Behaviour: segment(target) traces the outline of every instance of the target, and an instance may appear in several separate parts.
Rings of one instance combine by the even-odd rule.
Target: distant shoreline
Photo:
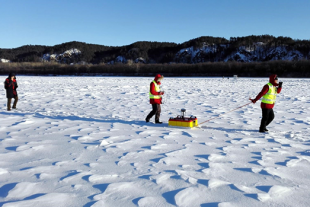
[[[0,63],[0,75],[6,75],[11,72],[21,75],[31,75],[50,76],[63,75],[86,76],[96,76],[100,75],[105,76],[153,76],[159,73],[171,77],[232,77],[236,75],[239,77],[265,77],[271,74],[277,74],[281,77],[293,78],[310,77],[310,60],[302,60],[300,61],[280,61],[258,62],[245,63],[235,62],[206,63],[192,64],[145,64],[141,63],[133,64],[116,64],[112,65],[108,64],[104,64],[94,65],[90,64],[84,65],[70,65],[55,63],[31,63],[27,62],[17,63]]]

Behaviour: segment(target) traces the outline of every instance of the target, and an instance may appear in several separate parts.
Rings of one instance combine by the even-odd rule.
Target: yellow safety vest
[[[153,95],[150,91],[149,94],[150,99],[160,99],[161,97],[161,95]],[[160,92],[160,88],[158,84],[157,84],[155,80],[151,81],[153,82],[155,86],[155,90],[156,92]]]
[[[262,102],[268,104],[274,104],[276,102],[277,88],[270,83],[266,84],[269,86],[269,90],[268,91],[263,97]]]

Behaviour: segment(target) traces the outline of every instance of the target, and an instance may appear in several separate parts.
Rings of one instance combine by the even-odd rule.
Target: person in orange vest
[[[149,94],[150,100],[150,104],[152,104],[152,110],[147,116],[145,120],[147,121],[145,122],[149,122],[151,118],[155,115],[155,123],[157,124],[161,124],[163,123],[159,121],[161,110],[162,99],[162,95],[164,95],[164,93],[160,88],[161,81],[163,80],[163,76],[159,74],[158,73],[155,77],[155,78],[150,84],[150,89]]]
[[[257,95],[255,99],[249,99],[255,104],[262,96],[263,98],[261,104],[262,111],[262,115],[261,124],[259,130],[259,132],[264,133],[268,131],[266,127],[267,126],[272,122],[274,118],[274,114],[273,109],[276,99],[276,95],[280,93],[281,91],[283,82],[278,82],[278,78],[276,74],[274,74],[269,77],[269,83],[264,86],[261,92]]]
[[[18,83],[17,85],[16,77],[14,73],[10,73],[9,75],[6,79],[4,83],[4,87],[6,90],[6,95],[8,100],[7,103],[7,110],[10,111],[11,109],[11,102],[12,98],[14,98],[13,109],[16,109],[16,106],[18,101],[18,97],[16,89],[18,88]]]

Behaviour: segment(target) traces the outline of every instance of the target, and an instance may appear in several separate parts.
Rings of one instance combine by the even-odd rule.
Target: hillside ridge
[[[87,63],[98,64],[103,63],[107,64],[124,63],[185,63],[222,62],[236,61],[237,62],[261,62],[277,60],[285,60],[289,61],[310,60],[310,40],[294,40],[289,37],[276,37],[269,35],[255,35],[242,37],[232,37],[228,40],[220,37],[202,36],[179,44],[170,42],[161,42],[139,41],[129,45],[119,46],[109,46],[73,41],[52,46],[32,45],[27,45],[11,49],[0,49],[0,62],[58,62],[66,64]],[[71,50],[76,52],[67,52]]]

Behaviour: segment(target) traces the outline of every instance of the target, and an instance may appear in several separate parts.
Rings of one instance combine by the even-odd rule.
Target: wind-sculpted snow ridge
[[[168,118],[178,115],[181,108],[186,108],[188,113],[197,116],[200,122],[236,108],[248,102],[249,96],[254,97],[267,82],[269,78],[241,78],[237,80],[217,78],[165,78],[162,84],[165,89],[165,102],[162,106],[162,126],[152,123],[145,123],[144,119],[151,109],[148,98],[149,85],[153,78],[95,77],[43,77],[19,76],[19,97],[18,110],[6,112],[5,90],[1,91],[0,142],[0,207],[23,206],[57,206],[61,207],[76,206],[94,207],[101,206],[126,206],[199,207],[216,206],[220,207],[241,206],[269,207],[274,206],[291,206],[306,207],[310,206],[309,192],[310,188],[309,172],[310,164],[310,113],[309,79],[280,79],[284,82],[282,92],[278,95],[275,109],[275,119],[268,127],[269,133],[264,134],[258,133],[261,115],[260,103],[252,104],[193,129],[168,127],[167,122]],[[301,87],[305,93],[296,93]]]

